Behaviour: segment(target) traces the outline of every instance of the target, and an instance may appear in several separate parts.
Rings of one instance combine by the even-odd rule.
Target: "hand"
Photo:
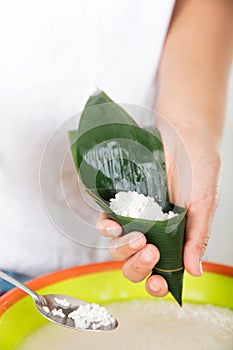
[[[164,45],[158,73],[159,85],[156,106],[157,111],[168,118],[178,132],[189,157],[189,162],[178,139],[169,138],[163,125],[159,126],[165,145],[169,146],[165,151],[169,194],[170,200],[186,207],[187,213],[186,238],[183,257],[186,270],[194,276],[200,276],[202,272],[200,261],[205,251],[208,241],[211,224],[216,205],[218,193],[218,179],[220,167],[220,160],[217,149],[218,144],[221,140],[224,122],[224,109],[226,97],[228,76],[232,61],[232,1],[221,1],[206,1],[200,17],[200,3],[196,1],[177,1]],[[124,275],[134,282],[142,280],[150,273],[152,265],[159,260],[159,253],[156,247],[146,244],[145,237],[136,231],[123,237],[119,237],[121,230],[119,225],[101,214],[98,223],[102,233],[113,238],[110,245],[110,253],[117,260],[127,259],[123,268]],[[150,276],[146,282],[146,288],[149,293],[155,296],[161,296],[167,293],[167,282],[159,276]],[[143,260],[143,252],[148,253],[148,263]],[[133,239],[137,247],[132,248],[129,243]]]
[[[164,144],[169,146],[165,150],[165,155],[169,195],[170,201],[188,209],[187,210],[185,241],[183,257],[186,270],[193,276],[200,276],[202,273],[201,259],[205,252],[208,243],[212,221],[216,207],[219,191],[219,187],[218,183],[220,170],[220,159],[218,151],[218,143],[210,129],[205,127],[205,123],[198,122],[194,120],[187,123],[183,121],[179,122],[172,121],[172,124],[179,136],[175,136],[168,129],[172,130],[167,123],[160,123],[160,129]]]
[[[194,276],[200,276],[202,273],[201,260],[207,246],[213,214],[215,210],[218,191],[218,177],[220,166],[220,159],[216,148],[214,144],[207,136],[206,132],[200,132],[200,128],[190,124],[186,128],[184,124],[175,126],[182,140],[169,134],[168,129],[162,125],[160,129],[165,143],[165,154],[169,192],[170,200],[187,208],[186,238],[184,248],[184,264],[187,271]],[[159,260],[160,255],[158,250],[155,246],[146,243],[146,238],[141,232],[132,232],[124,236],[120,236],[122,230],[119,224],[110,219],[103,213],[101,212],[97,225],[101,233],[105,236],[112,237],[109,247],[109,251],[112,257],[116,260],[126,260],[123,266],[123,275],[133,282],[139,282],[146,278],[151,272],[153,267]],[[154,296],[165,296],[168,292],[167,282],[160,276],[154,275],[147,278],[145,287],[148,293]]]
[[[153,244],[147,244],[145,235],[139,232],[132,232],[120,237],[122,230],[121,225],[110,219],[108,219],[105,213],[100,213],[97,226],[102,235],[106,237],[112,237],[109,246],[109,252],[113,259],[120,261],[122,260],[126,260],[123,266],[122,271],[124,276],[133,282],[139,282],[143,280],[151,273],[153,268],[159,260],[160,256],[159,250]],[[165,296],[168,292],[167,282],[161,276],[153,275],[147,279],[145,287],[148,293],[154,296]]]

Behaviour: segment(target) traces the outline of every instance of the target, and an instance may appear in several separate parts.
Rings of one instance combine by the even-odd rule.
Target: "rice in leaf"
[[[182,305],[182,292],[184,268],[182,260],[185,225],[185,209],[173,205],[169,200],[163,146],[159,131],[154,127],[146,130],[138,126],[125,110],[115,103],[104,93],[100,91],[89,98],[82,113],[78,129],[69,132],[73,160],[79,176],[86,190],[106,213],[108,217],[116,221],[123,227],[123,235],[133,231],[139,231],[145,234],[148,243],[156,245],[160,252],[160,259],[151,273],[163,276],[167,281],[169,290],[179,304]],[[110,200],[120,191],[135,191],[140,194],[152,197],[162,207],[164,212],[172,210],[179,215],[167,220],[157,221],[126,217],[115,214],[109,207]]]

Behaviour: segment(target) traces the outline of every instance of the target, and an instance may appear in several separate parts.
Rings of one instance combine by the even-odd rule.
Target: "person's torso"
[[[106,250],[86,248],[74,243],[59,233],[59,228],[50,221],[42,204],[39,181],[40,163],[43,151],[51,136],[61,123],[81,110],[90,94],[97,88],[102,89],[117,102],[134,104],[153,107],[155,101],[156,81],[156,72],[164,40],[175,1],[137,1],[133,0],[121,1],[81,1],[62,2],[29,2],[23,7],[22,3],[15,2],[14,13],[6,3],[0,15],[2,31],[7,33],[7,39],[2,41],[0,93],[1,98],[0,161],[0,248],[0,268],[9,269],[33,275],[64,267],[99,259],[107,256]],[[56,190],[53,186],[52,175],[56,168],[56,148],[46,166],[48,196],[53,202],[55,210],[59,207],[63,199],[56,197]],[[102,242],[93,224],[89,225],[81,220],[76,230],[92,237],[81,243],[87,246],[98,245],[97,241]],[[65,154],[68,142],[64,133],[58,152]],[[68,160],[65,172],[66,176],[76,176],[72,164]],[[67,217],[57,210],[64,223],[68,221]]]

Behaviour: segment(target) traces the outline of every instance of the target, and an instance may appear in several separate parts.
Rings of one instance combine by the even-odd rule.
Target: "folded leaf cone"
[[[182,305],[182,292],[184,268],[182,260],[185,225],[185,209],[175,206],[169,202],[163,146],[159,132],[155,127],[146,130],[139,127],[126,111],[110,99],[104,92],[100,91],[89,98],[82,113],[78,129],[69,132],[73,160],[80,178],[86,190],[107,214],[111,218],[121,224],[124,234],[134,231],[144,232],[148,242],[157,246],[160,252],[160,260],[153,269],[152,274],[159,274],[167,280],[169,290],[179,304]],[[115,214],[109,207],[110,200],[120,191],[135,191],[151,197],[162,207],[164,212],[172,210],[178,215],[170,219],[162,221],[157,221],[126,217]]]

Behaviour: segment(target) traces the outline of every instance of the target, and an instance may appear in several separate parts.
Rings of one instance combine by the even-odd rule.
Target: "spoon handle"
[[[31,296],[34,300],[36,302],[41,304],[42,303],[43,305],[43,298],[40,296],[35,292],[24,284],[0,270],[0,277],[12,284],[19,288]]]

